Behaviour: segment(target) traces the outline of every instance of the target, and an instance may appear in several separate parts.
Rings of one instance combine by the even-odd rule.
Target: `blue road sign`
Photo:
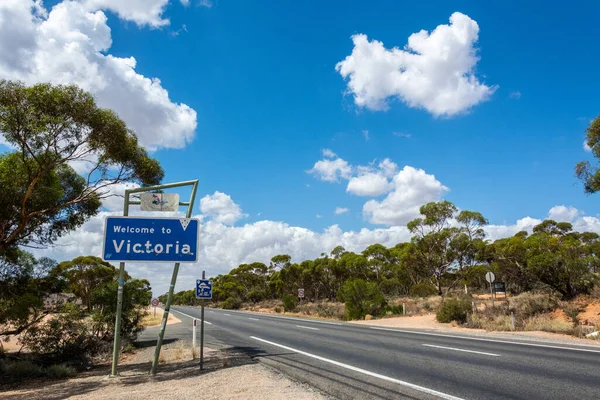
[[[212,299],[212,282],[213,281],[200,279],[196,281],[196,298],[199,299]]]
[[[105,223],[105,230],[102,257],[105,261],[171,262],[192,263],[197,262],[198,252],[198,231],[199,223],[198,219],[172,218],[126,217],[107,217]]]

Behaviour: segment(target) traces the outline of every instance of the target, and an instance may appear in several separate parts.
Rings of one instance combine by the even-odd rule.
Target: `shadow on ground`
[[[55,400],[67,398],[92,392],[108,385],[117,385],[122,387],[124,395],[135,386],[149,382],[176,381],[194,376],[202,376],[225,368],[229,368],[256,363],[255,357],[271,357],[275,354],[267,354],[257,348],[251,347],[224,347],[205,356],[203,371],[200,370],[200,363],[199,359],[161,364],[160,363],[157,375],[153,377],[148,374],[151,368],[151,362],[142,362],[119,365],[119,376],[114,378],[109,377],[110,371],[110,365],[102,365],[85,372],[79,374],[76,378],[68,380],[38,380],[34,382],[28,382],[15,386],[0,385],[0,398],[7,400],[36,399]],[[146,349],[155,345],[156,341],[138,342],[138,347]],[[168,343],[176,342],[173,340]]]

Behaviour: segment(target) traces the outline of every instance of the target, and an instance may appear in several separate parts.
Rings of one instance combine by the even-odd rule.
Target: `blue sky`
[[[364,200],[346,193],[343,186],[320,182],[305,173],[320,156],[321,148],[328,148],[355,165],[389,157],[401,166],[407,164],[426,170],[451,189],[446,197],[461,207],[482,211],[493,223],[513,221],[526,215],[542,217],[556,204],[572,205],[593,215],[599,211],[597,198],[585,196],[573,175],[573,164],[588,156],[582,149],[585,125],[598,113],[595,90],[600,82],[597,72],[598,56],[593,50],[597,37],[593,16],[600,11],[597,2],[577,8],[526,6],[521,1],[492,6],[478,2],[449,2],[401,4],[397,2],[272,2],[268,3],[220,1],[210,8],[175,4],[166,9],[173,29],[185,24],[188,30],[173,38],[164,30],[144,31],[111,17],[114,44],[110,52],[135,55],[142,74],[159,77],[173,99],[188,104],[198,112],[198,127],[194,142],[183,150],[166,150],[155,153],[166,169],[166,181],[198,177],[206,194],[218,190],[229,194],[254,219],[259,211],[263,217],[319,230],[335,222],[346,229],[357,229],[365,225],[360,208]],[[347,86],[334,66],[352,51],[351,34],[364,33],[388,47],[405,45],[409,34],[445,24],[454,10],[472,17],[480,26],[478,75],[487,84],[500,86],[489,100],[454,118],[438,118],[395,101],[386,112],[358,109],[344,92]],[[348,215],[334,216],[332,212],[337,205],[352,209]],[[410,133],[410,138],[396,137],[392,132]],[[513,91],[522,93],[519,99],[510,98]],[[368,130],[370,139],[366,142],[361,131]]]
[[[562,2],[521,2],[440,1],[420,2],[297,1],[155,0],[127,3],[114,0],[44,1],[25,0],[0,4],[0,76],[31,82],[75,83],[92,92],[102,106],[115,109],[159,160],[166,171],[165,182],[198,179],[205,206],[193,212],[203,218],[205,255],[200,264],[217,274],[256,258],[264,261],[279,252],[291,253],[296,260],[329,251],[337,241],[357,250],[377,240],[389,245],[409,238],[405,224],[424,201],[448,199],[462,209],[481,211],[495,226],[493,237],[510,235],[548,216],[549,210],[556,206],[552,215],[572,222],[580,229],[600,230],[598,197],[585,195],[572,170],[577,162],[592,157],[583,147],[586,124],[599,113],[596,90],[599,85],[596,18],[600,4],[591,0],[569,8]],[[81,229],[90,238],[68,248],[47,250],[54,258],[65,259],[83,252],[98,253],[99,223],[92,221]],[[351,188],[352,180],[368,174],[386,187],[363,196]],[[348,166],[333,182],[327,182],[315,163],[323,160]],[[425,50],[403,50],[411,35],[423,30]],[[386,176],[378,165],[385,160],[397,165]],[[352,36],[362,34],[369,38],[355,46]],[[138,273],[152,275],[152,270],[139,265]],[[333,214],[336,207],[349,208],[347,213]],[[451,55],[445,61],[435,58],[446,51]],[[118,214],[118,202],[105,208]],[[367,213],[369,201],[379,214]],[[328,148],[335,156],[322,154]]]

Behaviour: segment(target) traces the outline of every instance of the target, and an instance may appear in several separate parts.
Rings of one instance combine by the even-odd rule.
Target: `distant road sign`
[[[102,257],[106,261],[131,261],[196,263],[198,256],[198,229],[199,223],[197,219],[175,218],[122,217],[121,217],[106,217]]]
[[[199,299],[212,299],[212,282],[213,281],[200,279],[196,281],[196,298]]]
[[[179,194],[153,193],[146,192],[141,194],[140,199],[140,209],[143,211],[178,211],[179,203]]]
[[[491,272],[487,272],[486,275],[486,280],[490,283],[494,282],[495,278],[495,275]]]
[[[305,289],[301,288],[299,289],[298,290],[298,297],[300,298],[304,298],[304,290]]]
[[[504,282],[495,282],[494,281],[493,286],[494,293],[501,293],[505,294],[506,293],[505,284]]]
[[[151,305],[155,307],[159,305],[160,302],[158,298],[153,298],[151,302]]]

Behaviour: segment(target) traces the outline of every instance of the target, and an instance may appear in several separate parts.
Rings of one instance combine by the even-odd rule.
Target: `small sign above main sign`
[[[298,297],[300,298],[304,298],[304,290],[303,288],[299,288],[298,291]]]
[[[490,283],[494,282],[495,278],[495,275],[491,272],[487,272],[486,275],[486,280]]]
[[[188,263],[196,263],[198,256],[198,233],[199,223],[198,219],[174,218],[119,217],[107,217],[105,223],[105,230],[102,257],[105,261],[171,262]]]
[[[157,298],[153,298],[151,302],[151,305],[155,307],[159,305],[159,299]]]
[[[179,203],[179,194],[153,193],[146,192],[141,194],[140,199],[140,209],[143,211],[169,211],[173,212],[178,211]]]

